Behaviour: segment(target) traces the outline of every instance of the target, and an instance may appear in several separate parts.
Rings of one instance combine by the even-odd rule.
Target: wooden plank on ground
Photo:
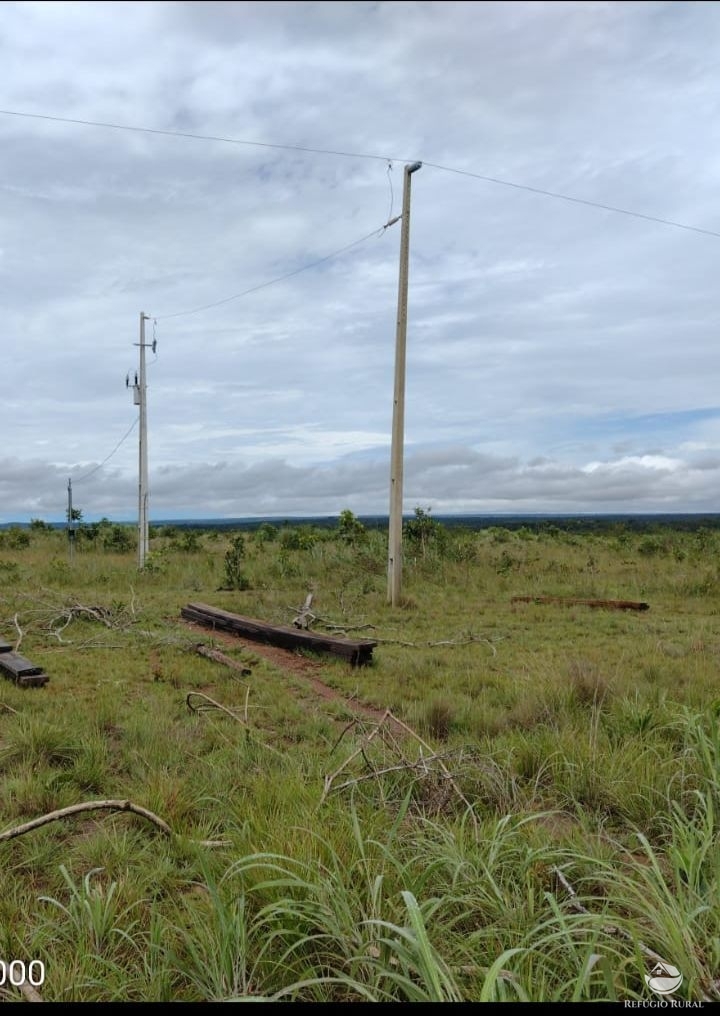
[[[49,679],[47,675],[43,673],[42,668],[36,666],[20,655],[10,651],[0,652],[0,674],[14,681],[23,687],[36,686],[41,686],[47,683]]]
[[[200,603],[190,603],[180,611],[183,618],[208,627],[230,632],[238,636],[292,650],[302,649],[332,654],[348,660],[354,667],[371,663],[373,649],[378,643],[373,640],[352,640],[298,629],[293,627],[272,625],[261,620],[247,617]]]
[[[42,668],[36,666],[24,657],[14,653],[8,653],[0,655],[0,668],[12,677],[17,678],[23,676],[30,676],[42,673]]]
[[[12,645],[3,641],[0,641],[0,654],[3,653],[12,652]]]
[[[529,595],[511,597],[511,603],[523,602],[528,603],[551,604],[566,606],[582,605],[592,608],[645,611],[650,609],[650,605],[645,602],[622,600],[595,599]]]

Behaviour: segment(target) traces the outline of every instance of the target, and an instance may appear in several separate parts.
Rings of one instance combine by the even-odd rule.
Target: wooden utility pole
[[[404,166],[404,178],[397,320],[391,458],[390,502],[388,552],[388,601],[393,607],[399,604],[401,591],[402,569],[403,454],[404,450],[404,416],[408,274],[410,220],[411,175],[422,167],[421,161]]]

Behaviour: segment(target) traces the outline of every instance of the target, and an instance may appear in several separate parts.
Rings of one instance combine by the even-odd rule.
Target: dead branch
[[[391,714],[390,710],[386,710],[379,722],[377,723],[369,735],[364,739],[364,743],[353,752],[333,774],[325,776],[324,783],[324,790],[320,802],[321,806],[333,788],[333,783],[339,774],[344,771],[355,758],[363,752],[366,746],[370,744],[373,739],[380,734],[384,723]]]
[[[162,819],[151,811],[128,800],[109,799],[105,800],[84,802],[53,811],[23,824],[0,833],[0,842],[7,841],[50,823],[79,813],[97,810],[106,810],[130,812],[144,818],[156,826],[165,835],[169,837],[176,835],[168,824]],[[205,847],[222,847],[229,846],[230,842],[226,840],[192,840],[194,844]]]
[[[368,761],[371,772],[348,780],[332,788],[337,792],[347,788],[394,772],[409,771],[417,771],[423,776],[429,775],[431,771],[428,765],[439,760],[439,756],[435,755],[427,758],[423,757],[414,762],[404,761],[393,766],[387,766],[381,769],[374,769]]]
[[[604,933],[614,937],[621,937],[637,946],[639,950],[651,963],[666,966],[669,962],[640,940],[636,940],[631,934],[624,929],[615,925],[603,924],[602,929]],[[553,866],[550,870],[568,895],[570,904],[574,910],[587,916],[593,916],[590,910],[582,904],[575,890],[559,867]],[[702,994],[703,1001],[714,1001],[709,996]]]
[[[325,630],[346,633],[351,631],[376,630],[376,625],[369,623],[347,624],[339,624],[326,621],[321,618],[317,618],[321,625]]]
[[[245,718],[239,716],[233,711],[224,706],[204,693],[195,691],[189,693],[186,697],[186,705],[190,711],[197,714],[214,709],[218,710],[229,716],[246,727],[247,732],[257,737],[254,731],[250,728],[247,720],[249,688],[246,695],[244,711],[245,713]],[[267,750],[281,757],[283,757],[281,752],[258,738],[258,743]],[[201,698],[205,704],[194,706],[191,702],[191,698]]]
[[[485,643],[491,650],[493,655],[497,655],[495,643],[502,640],[505,636],[501,636],[493,640],[483,636],[472,633],[453,639],[446,639],[434,641],[429,641],[417,643],[396,639],[389,639],[378,637],[374,638],[377,643],[397,645],[402,647],[419,649],[446,646],[454,647],[467,645],[473,643]]]
[[[310,611],[313,599],[313,593],[309,592],[306,597],[304,604],[299,610],[292,622],[293,626],[300,629],[309,629],[310,626],[316,619],[315,615]]]
[[[19,624],[18,618],[18,614],[16,612],[13,619],[14,625],[18,633],[18,638],[15,644],[13,652],[17,653],[23,638],[24,633]]]
[[[197,654],[203,657],[225,665],[230,668],[239,672],[244,676],[248,676],[252,673],[249,668],[238,662],[229,656],[215,649],[208,647],[203,643],[197,643],[191,647]]]
[[[565,606],[586,606],[591,608],[645,611],[650,610],[650,605],[646,602],[609,599],[597,599],[536,595],[520,595],[511,597],[511,604],[524,603],[547,604]]]
[[[18,711],[10,706],[6,703],[0,702],[0,710],[11,713],[15,715],[19,715]]]
[[[204,710],[213,709],[217,709],[241,723],[246,722],[231,710],[224,706],[204,693],[195,691],[189,693],[186,697],[186,705],[191,712],[198,713]],[[191,702],[191,698],[200,698],[208,705],[194,706]]]
[[[44,1000],[33,985],[32,986],[24,977],[20,984],[13,984],[12,986],[17,988],[27,1002],[44,1002]],[[0,964],[4,970],[8,970],[10,966],[4,959],[0,958]]]
[[[438,758],[439,767],[455,790],[460,799],[465,805],[472,819],[474,828],[477,832],[477,819],[471,805],[449,771],[440,758]],[[432,748],[414,731],[391,713],[389,713],[393,720],[423,747],[432,754]]]
[[[361,743],[333,773],[325,776],[323,793],[320,802],[321,806],[332,791],[338,791],[367,780],[380,777],[386,773],[403,770],[418,772],[426,776],[439,769],[443,779],[463,803],[470,815],[475,829],[477,832],[477,819],[470,803],[440,755],[434,751],[423,738],[388,709],[369,734],[364,736]],[[368,758],[367,750],[372,741],[380,736],[399,761],[394,764],[377,769]],[[335,781],[344,772],[358,756],[362,757],[371,774],[350,779],[336,786]],[[415,761],[408,760],[404,754],[400,743],[395,736],[398,730],[414,740],[420,747],[420,755]],[[333,750],[351,726],[344,729]],[[390,729],[390,724],[394,725],[395,730]]]

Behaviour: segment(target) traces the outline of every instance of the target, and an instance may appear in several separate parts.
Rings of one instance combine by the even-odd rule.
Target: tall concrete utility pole
[[[148,506],[148,468],[147,445],[147,406],[145,322],[149,316],[140,312],[139,375],[135,377],[134,392],[134,401],[139,407],[139,484],[138,513],[138,567],[141,571],[145,565],[149,539]],[[153,352],[155,346],[153,341]]]
[[[396,340],[391,460],[390,503],[388,553],[388,603],[397,606],[400,600],[402,573],[402,523],[403,489],[404,414],[407,314],[411,181],[411,175],[422,167],[421,161],[404,166],[404,180]]]

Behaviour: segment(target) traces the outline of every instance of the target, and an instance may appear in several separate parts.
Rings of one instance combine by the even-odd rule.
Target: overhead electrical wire
[[[136,417],[130,427],[106,458],[82,476],[75,478],[73,482],[77,484],[84,481],[90,477],[100,469],[112,458],[132,432],[138,423],[139,417]]]
[[[327,149],[287,144],[274,143],[181,131],[65,117],[21,111],[0,109],[0,115],[43,120],[77,125],[190,139],[194,140],[218,142],[251,147],[302,152],[312,154],[320,154],[351,158],[380,160],[386,162],[390,161],[387,156]]]
[[[720,232],[675,221],[587,199],[580,198],[530,185],[522,184],[466,170],[445,166],[424,161],[422,166],[432,168],[446,172],[478,179],[482,181],[529,192],[548,197],[637,218],[656,223],[720,238]]]
[[[48,121],[83,126],[230,144],[241,146],[359,159],[383,161],[387,163],[417,161],[373,153],[348,151],[279,143],[263,142],[253,140],[109,122],[57,116],[24,111],[0,109],[0,115]],[[604,203],[472,171],[438,164],[422,159],[423,165],[441,171],[477,179],[484,182],[576,204],[717,238],[720,238],[720,231],[713,230]]]
[[[164,315],[155,316],[155,321],[163,321],[204,311],[223,305],[266,288],[297,275],[332,259],[365,242],[371,238],[383,235],[386,230],[398,220],[396,218],[365,235],[322,257],[284,274],[217,301],[186,310]]]

